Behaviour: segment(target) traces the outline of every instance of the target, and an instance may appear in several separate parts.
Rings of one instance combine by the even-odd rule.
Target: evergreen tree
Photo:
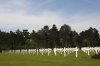
[[[58,46],[59,42],[59,33],[57,28],[55,24],[54,24],[50,30],[50,39],[51,47],[53,48]]]

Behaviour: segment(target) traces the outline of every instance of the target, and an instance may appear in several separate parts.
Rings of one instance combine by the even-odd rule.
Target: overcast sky
[[[76,30],[78,32],[84,31],[85,30],[89,28],[89,27],[93,27],[99,30],[100,32],[100,0],[0,0],[0,29],[3,31],[11,31],[9,30],[16,31],[18,29],[28,29],[30,31],[34,29],[34,30],[38,30],[42,28],[45,25],[49,25],[50,27],[51,28],[53,24],[56,24],[59,29],[62,26],[60,25],[66,24],[70,25],[72,28],[72,30]]]

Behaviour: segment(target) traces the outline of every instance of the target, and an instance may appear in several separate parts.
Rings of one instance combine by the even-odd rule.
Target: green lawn
[[[51,54],[49,57],[47,54],[43,55],[39,54],[40,55],[36,55],[30,54],[31,55],[17,54],[8,54],[6,53],[0,54],[0,66],[100,66],[100,60],[98,59],[91,59],[91,56],[89,56],[85,53],[81,51],[80,50],[79,57],[77,58],[75,58],[75,53],[72,53],[68,55],[65,57],[64,56],[59,54],[58,56],[54,56],[54,54]]]

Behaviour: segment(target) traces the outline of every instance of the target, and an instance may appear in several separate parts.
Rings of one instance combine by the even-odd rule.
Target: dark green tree
[[[71,28],[69,25],[63,24],[65,25],[61,26],[60,31],[60,43],[61,43],[63,47],[70,47],[71,41],[71,37],[72,33]]]
[[[80,33],[80,37],[82,44],[81,46],[87,46],[89,47],[94,46],[92,47],[96,46],[100,46],[99,44],[100,42],[99,38],[99,34],[97,30],[97,29],[90,27],[89,29]]]
[[[50,43],[52,48],[57,47],[58,47],[59,43],[59,32],[55,24],[54,24],[50,30]]]

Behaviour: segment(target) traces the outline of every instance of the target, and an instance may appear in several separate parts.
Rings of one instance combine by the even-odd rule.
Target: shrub
[[[94,59],[100,59],[100,53],[96,54],[91,57]]]

